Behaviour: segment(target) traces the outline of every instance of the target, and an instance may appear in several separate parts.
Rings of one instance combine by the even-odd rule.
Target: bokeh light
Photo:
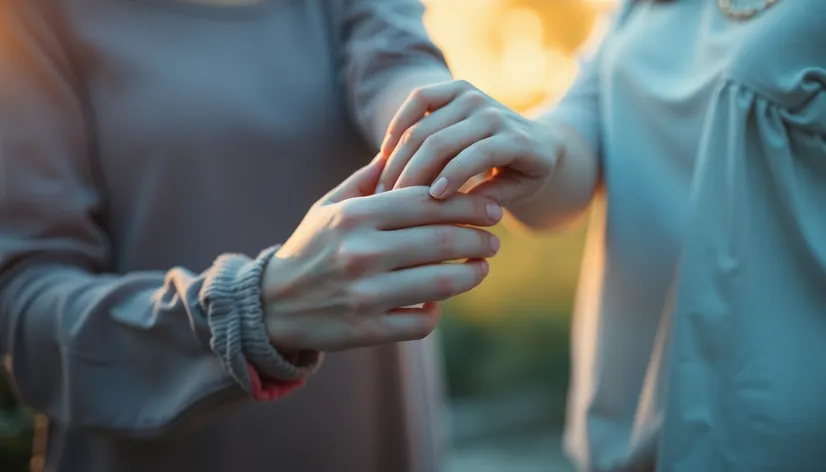
[[[599,12],[612,8],[616,0],[427,0],[426,25],[434,40],[443,50],[456,78],[467,80],[501,102],[519,111],[526,112],[540,105],[552,102],[560,96],[574,79],[578,70],[577,58],[582,48],[592,48],[606,27]],[[513,316],[516,311],[530,311],[536,313],[569,313],[578,274],[584,227],[552,238],[521,234],[500,226],[496,231],[502,239],[502,248],[498,256],[492,260],[491,274],[481,288],[458,298],[450,304],[453,315],[472,318],[478,321]]]

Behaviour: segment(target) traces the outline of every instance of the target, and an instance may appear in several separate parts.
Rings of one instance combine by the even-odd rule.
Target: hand
[[[376,191],[429,184],[432,197],[443,199],[453,194],[477,174],[489,173],[488,178],[474,187],[471,193],[490,198],[504,205],[527,200],[537,194],[550,178],[560,151],[552,132],[541,123],[526,118],[506,107],[464,81],[456,81],[418,89],[413,92],[397,113],[390,125],[382,149],[382,154],[389,156]]]
[[[266,326],[273,344],[281,349],[339,350],[423,338],[435,328],[441,312],[435,303],[475,288],[489,272],[485,258],[495,255],[499,246],[498,238],[486,231],[458,225],[492,226],[502,218],[502,207],[483,197],[461,195],[442,201],[430,198],[427,187],[416,187],[372,196],[382,168],[381,155],[373,163],[360,170],[313,206],[296,230],[268,264],[262,282]],[[422,303],[423,308],[399,308]],[[441,263],[466,258],[464,263]]]

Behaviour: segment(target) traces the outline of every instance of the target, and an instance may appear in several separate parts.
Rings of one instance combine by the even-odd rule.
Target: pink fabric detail
[[[254,399],[260,401],[274,401],[282,398],[298,388],[304,385],[305,380],[285,381],[262,378],[256,369],[252,365],[248,364],[248,369],[252,386],[251,392]]]

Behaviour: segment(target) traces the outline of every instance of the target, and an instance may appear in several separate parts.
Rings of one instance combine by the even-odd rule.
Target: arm
[[[377,147],[382,143],[388,125],[398,109],[413,90],[422,86],[452,80],[441,52],[431,41],[422,22],[424,8],[420,0],[345,0],[343,24],[344,59],[344,76],[351,114],[366,138]]]
[[[95,182],[95,169],[91,157],[93,144],[79,82],[52,14],[57,3],[32,0],[0,0],[0,176],[0,352],[10,357],[13,376],[23,400],[65,426],[102,429],[135,437],[167,433],[216,408],[247,399],[260,380],[250,363],[266,376],[285,380],[277,387],[294,388],[309,370],[288,363],[269,346],[258,342],[267,336],[261,318],[260,277],[271,251],[254,260],[240,256],[223,256],[202,275],[180,269],[119,275],[108,273],[111,248],[101,224],[105,201]],[[259,388],[259,398],[267,398],[267,392]]]
[[[467,82],[457,81],[420,88],[404,104],[390,123],[382,150],[389,157],[377,189],[401,188],[429,184],[433,197],[442,199],[454,194],[475,176],[486,173],[490,174],[470,190],[474,194],[489,197],[504,205],[517,219],[534,229],[558,228],[580,215],[589,205],[599,184],[601,168],[599,156],[601,142],[599,68],[602,44],[594,57],[583,69],[572,87],[556,107],[532,120],[505,106]],[[626,10],[624,3],[619,14],[611,23],[613,29]]]
[[[558,104],[547,111],[538,115],[534,120],[554,139],[550,141],[556,144],[556,160],[553,173],[538,193],[528,200],[517,202],[507,206],[509,213],[531,229],[550,229],[562,227],[579,216],[587,209],[598,187],[601,167],[598,155],[601,137],[600,125],[599,72],[599,54],[585,64],[575,82]]]
[[[517,219],[533,229],[547,229],[561,226],[582,213],[588,206],[597,188],[600,166],[596,151],[600,144],[598,59],[587,66],[558,106],[536,119],[529,119],[504,105],[462,80],[423,88],[411,97],[396,114],[389,128],[383,152],[390,154],[378,186],[385,189],[429,185],[432,197],[442,199],[452,195],[476,175],[495,171],[490,177],[475,185],[469,192],[493,199],[506,207]]]

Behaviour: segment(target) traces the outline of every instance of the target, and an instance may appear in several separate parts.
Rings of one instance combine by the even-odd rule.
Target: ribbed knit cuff
[[[215,262],[204,282],[200,296],[201,302],[205,308],[211,332],[210,347],[221,359],[230,375],[247,391],[252,391],[254,386],[250,376],[249,365],[253,366],[262,379],[292,382],[304,379],[318,368],[322,357],[319,352],[311,351],[303,352],[294,359],[288,360],[271,345],[265,328],[261,295],[261,282],[263,271],[278,247],[273,247],[264,251],[255,259],[251,260],[245,256],[232,254],[220,256]]]

